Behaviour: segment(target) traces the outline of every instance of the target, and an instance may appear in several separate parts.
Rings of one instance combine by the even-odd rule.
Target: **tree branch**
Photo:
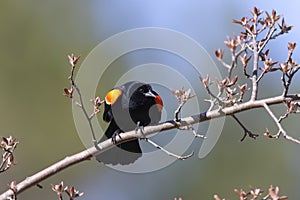
[[[251,99],[249,100],[253,101],[256,100],[258,91],[258,84],[257,80],[258,76],[258,65],[259,57],[259,53],[257,45],[256,36],[253,36],[253,62],[252,79],[252,90]]]
[[[247,135],[252,138],[255,139],[260,135],[253,133],[243,125],[243,123],[233,114],[232,116],[235,120],[242,128],[244,130],[244,134],[242,138],[240,140],[241,142],[245,140],[243,139],[245,139]]]
[[[265,104],[263,105],[266,110],[272,118],[276,124],[278,128],[279,129],[277,134],[273,135],[267,135],[271,138],[279,138],[282,133],[284,135],[282,136],[286,139],[296,143],[300,144],[300,140],[294,138],[288,135],[287,133],[281,125],[279,121],[267,104]]]
[[[148,138],[144,137],[146,138],[140,138],[149,143],[156,148],[162,151],[168,155],[176,158],[180,160],[184,160],[194,155],[194,152],[193,152],[189,154],[184,156],[180,156],[175,154],[171,152],[170,152],[159,145]]]
[[[53,175],[71,166],[83,161],[91,159],[94,156],[102,153],[116,145],[112,143],[111,139],[108,139],[98,145],[102,147],[100,149],[93,146],[83,151],[73,155],[69,156],[31,176],[28,177],[19,183],[15,187],[15,191],[10,189],[0,195],[0,200],[4,200],[11,196],[19,194],[25,190],[35,185]],[[209,112],[205,112],[188,117],[182,118],[180,122],[180,127],[188,126],[205,121],[206,121],[224,116],[231,115],[251,109],[262,107],[266,107],[264,106],[267,105],[279,104],[288,99],[295,101],[300,101],[300,94],[296,94],[292,95],[287,95],[286,97],[280,96],[249,102],[242,103],[238,105],[233,106],[215,110]],[[116,138],[116,144],[120,144],[125,142],[146,136],[154,133],[172,129],[178,128],[178,124],[173,120],[160,123],[156,125],[144,127],[143,132],[135,130],[119,134],[123,139]]]

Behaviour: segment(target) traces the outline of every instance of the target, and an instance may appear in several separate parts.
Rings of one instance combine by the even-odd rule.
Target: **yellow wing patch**
[[[122,91],[119,89],[114,89],[110,91],[109,91],[106,96],[105,99],[106,103],[110,105],[113,105],[122,94]]]

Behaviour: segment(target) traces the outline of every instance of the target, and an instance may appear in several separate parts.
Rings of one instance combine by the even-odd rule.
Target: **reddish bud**
[[[289,51],[293,51],[295,48],[296,47],[296,43],[294,43],[288,42],[288,49]]]
[[[81,56],[76,56],[78,57],[74,56],[73,52],[71,55],[68,55],[69,62],[72,67],[75,67],[76,63],[79,61],[80,57]]]
[[[201,81],[207,89],[209,86],[209,77],[207,73],[206,78],[202,79],[204,78],[200,77],[200,81]]]
[[[215,54],[219,61],[222,61],[223,60],[224,50],[219,49],[215,51]]]

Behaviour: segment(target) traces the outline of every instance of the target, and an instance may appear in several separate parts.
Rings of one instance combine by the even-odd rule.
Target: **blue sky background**
[[[286,47],[288,41],[300,43],[299,1],[241,1],[233,0],[225,1],[219,0],[203,1],[189,0],[185,1],[175,0],[140,0],[92,0],[88,1],[70,0],[39,1],[35,0],[18,1],[12,0],[3,2],[0,8],[0,93],[0,133],[4,135],[12,134],[21,141],[16,152],[17,165],[6,174],[1,174],[0,185],[1,192],[6,189],[6,184],[13,180],[19,181],[70,154],[78,152],[84,148],[77,134],[72,117],[71,102],[62,95],[62,88],[68,85],[67,78],[69,72],[66,55],[72,52],[86,57],[97,44],[113,35],[129,29],[153,26],[172,29],[188,35],[201,44],[212,57],[216,49],[225,48],[224,41],[227,35],[238,34],[240,30],[239,26],[231,23],[231,19],[239,19],[243,16],[249,16],[249,10],[255,6],[270,12],[274,9],[286,19],[287,24],[295,26],[293,31],[270,44],[271,52],[275,60],[283,61],[286,57]],[[300,161],[298,154],[300,146],[281,139],[275,141],[260,137],[254,141],[248,138],[243,143],[239,142],[243,131],[228,117],[221,137],[213,151],[204,159],[200,160],[195,156],[185,161],[178,161],[165,169],[145,174],[130,174],[118,172],[93,161],[87,161],[56,175],[41,183],[45,189],[32,188],[20,195],[20,199],[30,199],[34,198],[55,199],[55,195],[50,188],[50,183],[56,184],[62,180],[68,185],[74,185],[86,194],[80,199],[121,199],[125,200],[140,199],[172,199],[180,196],[184,199],[212,199],[215,192],[229,199],[235,199],[233,188],[262,187],[266,190],[271,184],[280,186],[282,193],[293,199],[299,197],[300,177],[299,173]],[[277,131],[273,122],[262,109],[239,114],[240,119],[255,132],[263,132],[267,126],[272,131]],[[116,63],[116,67],[127,67],[137,59],[141,61],[149,61],[153,58],[157,61],[166,59],[172,64],[172,56],[152,52],[153,57],[148,58],[145,52],[131,55]],[[261,96],[279,95],[282,91],[280,80],[267,76],[261,87]],[[288,122],[284,124],[289,132],[297,137],[300,129],[296,126],[298,121],[295,117],[291,117]],[[189,150],[199,151],[201,142],[195,141]],[[299,46],[295,52],[295,59],[299,60]],[[275,110],[284,112],[285,108],[274,107]],[[292,90],[300,92],[296,84]],[[114,76],[119,71],[112,71],[110,76]],[[105,93],[106,89],[100,89],[99,94]],[[214,58],[213,58],[223,73],[224,71]],[[299,85],[299,74],[296,81]],[[145,56],[145,60],[140,57]]]

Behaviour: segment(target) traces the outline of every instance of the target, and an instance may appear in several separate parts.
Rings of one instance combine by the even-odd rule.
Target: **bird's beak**
[[[150,91],[146,93],[143,94],[147,97],[151,97],[156,98],[156,96]]]

